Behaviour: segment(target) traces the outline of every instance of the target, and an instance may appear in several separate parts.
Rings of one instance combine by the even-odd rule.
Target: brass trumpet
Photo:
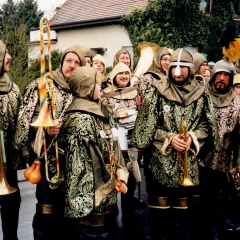
[[[40,111],[38,116],[36,120],[31,124],[32,126],[43,127],[45,127],[54,126],[58,124],[53,120],[55,112],[54,111],[55,108],[54,103],[53,91],[52,72],[51,58],[50,45],[50,24],[48,19],[44,17],[42,17],[40,21],[40,43],[41,57],[40,61],[41,69],[41,76],[38,80],[38,86],[40,102]],[[47,75],[46,76],[45,67],[44,44],[44,33],[47,32],[48,34],[48,56],[49,70],[49,74]],[[49,93],[51,93],[51,97],[50,95]]]
[[[4,163],[6,163],[6,159],[4,143],[3,131],[1,129],[0,134],[0,196],[5,195],[7,195],[15,192],[18,190],[15,188],[10,186],[7,181],[6,178],[4,168]]]
[[[188,162],[187,164],[188,156],[188,151],[186,148],[183,152],[179,152],[178,154],[179,162],[179,170],[184,172],[183,178],[180,182],[181,185],[186,186],[192,186],[195,184],[189,179],[188,174]],[[180,139],[181,137],[184,141],[186,143],[188,139],[187,132],[187,125],[185,121],[184,121],[180,129],[179,133]],[[183,134],[183,137],[180,136]]]
[[[38,86],[40,102],[40,111],[38,116],[36,120],[30,125],[38,127],[48,127],[57,125],[58,123],[56,120],[55,113],[54,92],[52,76],[51,51],[50,53],[50,23],[48,19],[43,16],[40,21],[40,37],[41,63],[40,61],[41,67],[41,76],[38,80]],[[45,165],[46,177],[49,182],[55,183],[60,180],[60,171],[58,151],[58,143],[59,142],[55,141],[56,161],[57,174],[50,181],[48,171],[48,165],[47,152],[49,148],[47,148],[46,144],[45,131],[43,131],[43,138],[44,140],[43,145],[44,151]],[[48,53],[49,73],[46,75],[45,68],[44,43],[44,33],[47,33],[48,39],[47,41],[48,45]]]

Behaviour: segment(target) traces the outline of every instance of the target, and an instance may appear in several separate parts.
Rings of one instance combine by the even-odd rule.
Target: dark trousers
[[[109,230],[104,227],[94,227],[82,225],[78,225],[77,230],[77,236],[76,240],[112,240],[114,239]]]
[[[240,212],[240,198],[234,197],[234,192],[228,179],[226,172],[221,172],[216,170],[212,170],[207,168],[200,168],[200,172],[205,173],[201,175],[205,176],[202,180],[204,192],[204,207],[206,219],[204,230],[206,228],[205,239],[210,240],[226,240],[239,239],[240,233],[240,222],[239,218]]]
[[[187,209],[183,210],[179,210],[168,208],[170,209],[150,209],[149,207],[149,221],[148,219],[149,235],[152,240],[164,240],[169,239],[180,240],[184,240],[188,239],[187,235],[188,225],[187,219],[188,215],[188,211]]]
[[[106,216],[104,226],[93,226],[82,224],[79,223],[79,220],[77,220],[76,229],[75,231],[76,233],[74,237],[77,237],[71,239],[78,240],[112,240],[117,239],[117,225],[114,213],[111,210]],[[71,225],[74,226],[74,224]]]
[[[6,195],[4,195],[0,196],[1,216],[2,223],[3,239],[6,240],[17,240],[17,233],[19,217],[19,213],[21,200],[19,188],[18,189],[17,171],[15,170],[11,170],[13,171],[8,171],[6,174],[6,178],[8,183],[11,187],[15,187],[17,190],[16,192]]]
[[[64,194],[61,187],[52,190],[49,186],[49,182],[47,181],[45,167],[44,162],[41,165],[41,173],[42,177],[40,182],[37,184],[36,191],[36,197],[38,202],[37,206],[37,210],[33,218],[33,222],[32,223],[34,239],[36,240],[65,239],[71,239],[70,235],[71,231],[69,231],[69,238],[66,235],[68,227],[67,222],[65,225],[64,212]],[[41,210],[41,205],[48,205],[51,211],[47,213]],[[31,155],[30,156],[31,160],[37,159],[34,153],[30,151]],[[49,170],[49,177],[52,178],[52,174]]]
[[[197,204],[192,204],[186,209],[175,209],[171,207],[167,209],[163,209],[151,208],[148,209],[148,223],[149,235],[152,240],[165,240],[169,239],[174,240],[200,240],[202,235],[201,233],[202,229],[202,221],[205,221],[201,214],[202,212],[201,203],[195,203]]]
[[[124,194],[121,194],[121,201],[122,215],[122,219],[123,221],[127,220],[131,221],[131,217],[134,217],[135,213],[135,211],[136,199],[134,195],[136,187],[136,181],[134,176],[132,172],[129,172],[129,176],[127,184],[128,191]],[[129,152],[123,151],[123,155],[126,164],[130,161],[128,153]]]
[[[73,220],[66,219],[58,215],[52,214],[44,214],[36,213],[34,216],[33,222],[33,226],[34,232],[33,231],[34,239],[35,240],[54,240],[52,239],[73,240],[78,239],[75,234],[76,234],[76,227],[77,223],[75,219]]]
[[[158,240],[163,240],[167,239],[176,240],[196,240],[201,239],[202,223],[203,219],[202,212],[201,189],[199,186],[187,187],[179,186],[179,188],[174,188],[166,187],[151,181],[147,177],[146,183],[147,185],[148,201],[150,204],[148,221],[149,235],[151,239]],[[162,209],[157,205],[150,203],[157,197],[166,197],[168,200],[168,208]],[[179,200],[184,199],[182,198],[186,199],[186,209],[182,208]]]
[[[136,200],[134,196],[134,194],[136,187],[136,181],[133,174],[130,171],[127,185],[128,189],[128,190],[126,194],[121,194],[121,201],[122,213],[124,214],[126,213],[128,215],[134,212],[134,205]]]
[[[1,204],[1,215],[2,223],[3,239],[6,240],[17,240],[17,233],[19,216],[20,202],[16,202],[11,204],[5,203]]]

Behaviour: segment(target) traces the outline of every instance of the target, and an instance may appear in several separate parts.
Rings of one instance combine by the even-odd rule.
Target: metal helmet
[[[230,74],[230,78],[231,82],[233,81],[233,77],[235,73],[235,69],[233,63],[230,62],[224,59],[225,60],[221,60],[217,62],[216,63],[213,68],[211,75],[211,77],[210,81],[214,80],[216,73],[221,72],[226,72]]]
[[[183,48],[179,48],[173,52],[170,59],[170,65],[169,69],[174,66],[176,66],[176,68],[174,74],[175,76],[179,76],[180,74],[180,66],[186,66],[190,68],[190,75],[193,75],[193,77],[189,77],[192,78],[194,77],[194,68],[193,57],[191,53],[187,50]]]

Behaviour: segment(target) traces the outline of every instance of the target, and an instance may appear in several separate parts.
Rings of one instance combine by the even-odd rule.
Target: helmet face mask
[[[181,67],[188,67],[190,73],[194,72],[193,66],[194,67],[193,61],[193,57],[191,53],[187,50],[183,48],[178,48],[180,49],[175,50],[172,55],[170,59],[169,76],[170,78],[174,78],[175,77],[180,76],[181,71]],[[172,72],[172,68],[175,67],[176,67],[173,74]],[[193,75],[192,79],[194,77],[194,73]],[[189,74],[188,75],[189,77]],[[175,76],[172,76],[173,75]]]
[[[173,53],[170,59],[170,66],[185,66],[192,67],[194,66],[193,62],[193,58],[191,54],[186,49],[182,48],[180,48],[173,52]]]

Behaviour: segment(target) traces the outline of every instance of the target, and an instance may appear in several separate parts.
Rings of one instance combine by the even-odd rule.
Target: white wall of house
[[[81,45],[90,48],[93,55],[97,54],[97,49],[104,49],[105,51],[103,56],[106,62],[106,66],[112,66],[114,56],[118,50],[125,46],[131,54],[133,59],[133,52],[132,45],[128,36],[127,32],[123,26],[115,24],[117,25],[110,25],[90,27],[78,29],[73,29],[60,31],[56,33],[57,37],[57,41],[53,41],[51,44],[51,50],[58,50],[63,51],[69,47],[76,45]],[[29,58],[34,59],[40,56],[40,47],[39,42],[30,42],[29,49]],[[47,55],[47,45],[45,48],[45,52]]]

